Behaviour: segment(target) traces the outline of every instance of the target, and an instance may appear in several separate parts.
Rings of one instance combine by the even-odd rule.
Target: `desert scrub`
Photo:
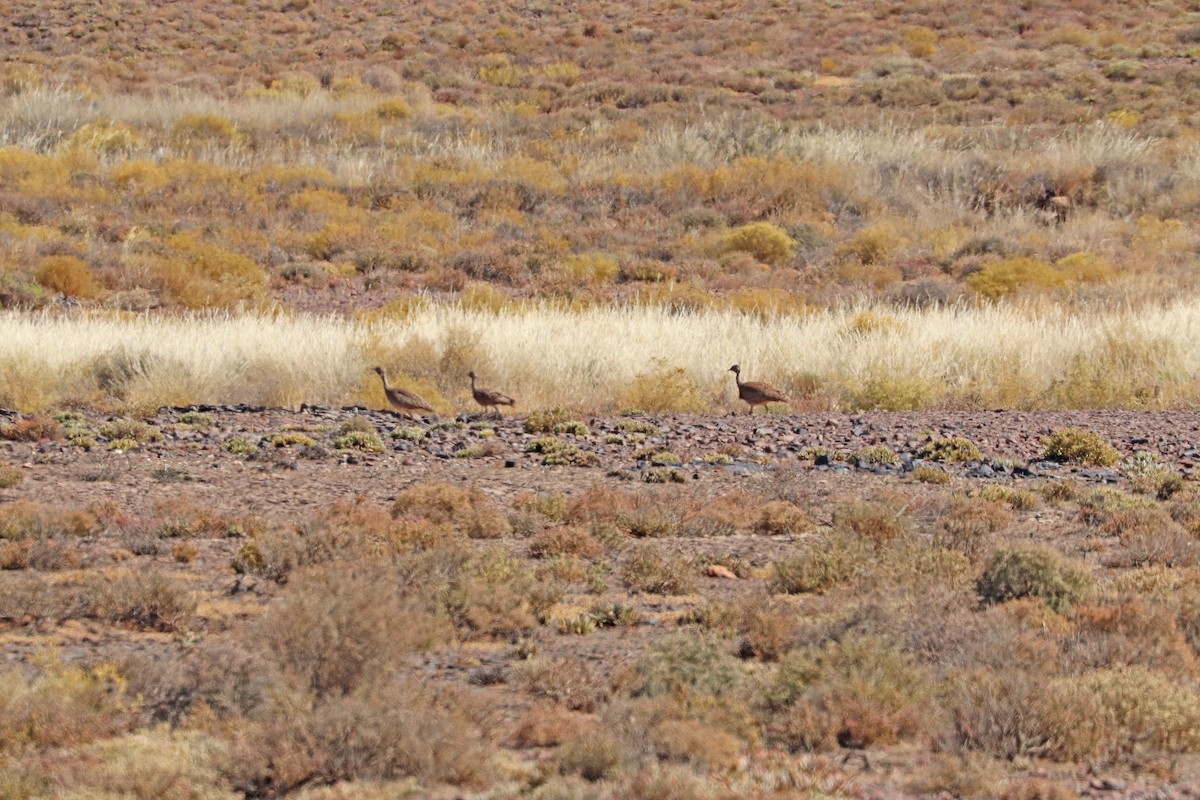
[[[12,441],[29,441],[34,442],[46,439],[57,440],[63,436],[63,428],[55,419],[45,416],[35,415],[20,419],[12,423],[0,424],[0,439]]]
[[[758,517],[754,524],[754,531],[763,535],[794,535],[813,530],[814,523],[810,515],[798,506],[785,500],[774,500],[766,503],[760,508]]]
[[[600,462],[598,456],[594,453],[580,449],[577,445],[555,437],[544,437],[529,442],[525,447],[526,452],[543,454],[542,464],[548,466],[576,466],[583,467],[594,466]]]
[[[897,458],[895,452],[889,447],[885,445],[873,445],[861,449],[849,459],[855,466],[864,467],[895,464]]]
[[[1094,466],[1107,467],[1116,464],[1120,457],[1118,451],[1098,434],[1076,428],[1064,428],[1053,431],[1051,435],[1043,438],[1043,458],[1054,461]]]
[[[197,600],[181,581],[161,571],[138,572],[122,570],[113,575],[103,576],[91,576],[80,590],[79,603],[84,616],[132,626],[138,628],[170,632],[186,630],[197,608]]]
[[[691,593],[695,588],[696,566],[692,559],[671,555],[653,543],[640,543],[631,548],[620,569],[621,578],[625,586],[632,590],[655,594],[680,595]]]
[[[976,589],[983,603],[993,604],[1021,598],[1039,598],[1056,611],[1062,611],[1081,601],[1091,589],[1092,579],[1083,569],[1072,564],[1056,551],[1035,545],[1012,545],[998,549],[989,560],[976,582]]]
[[[557,435],[561,435],[566,434],[578,436],[587,436],[590,432],[587,426],[583,423],[579,421],[566,421],[554,425],[552,432]]]
[[[231,453],[237,455],[246,455],[254,453],[257,449],[257,445],[245,438],[241,437],[232,437],[222,443],[222,448]]]
[[[865,501],[842,505],[835,509],[833,515],[833,524],[835,529],[851,533],[870,543],[877,548],[882,548],[893,542],[907,537],[911,532],[911,524],[904,507],[897,509],[888,503],[876,501]]]
[[[495,504],[476,487],[462,489],[443,482],[427,482],[413,485],[398,494],[390,509],[391,516],[398,519],[409,518],[422,519],[435,524],[447,524],[466,533],[468,537],[475,539],[499,538],[511,534],[511,528],[505,516]]]
[[[692,633],[679,633],[666,638],[653,645],[638,660],[635,666],[638,681],[632,692],[634,696],[657,697],[666,695],[699,694],[718,696],[729,694],[739,685],[741,674],[737,659],[723,647],[721,642],[714,637]]]
[[[796,242],[786,231],[769,222],[754,222],[734,229],[722,236],[720,244],[722,252],[746,252],[765,263],[777,265],[785,263],[791,259]]]
[[[950,475],[944,470],[934,465],[923,465],[913,470],[912,477],[919,482],[937,485],[944,485],[949,483],[951,479]]]
[[[403,426],[395,429],[389,434],[392,439],[415,442],[420,441],[428,436],[427,431],[413,426]]]
[[[1015,511],[1031,510],[1037,506],[1037,496],[1031,492],[1013,487],[996,484],[988,484],[972,492],[972,496],[980,497],[986,500],[1005,503]]]
[[[344,433],[334,439],[333,446],[340,450],[355,450],[374,453],[383,452],[385,448],[382,440],[373,429],[371,431],[353,430]]]
[[[1130,479],[1131,489],[1138,494],[1154,495],[1158,500],[1168,500],[1184,488],[1184,481],[1182,476],[1169,466],[1161,463],[1150,453],[1137,453],[1125,470]]]
[[[910,655],[883,639],[853,634],[841,640],[794,650],[783,657],[773,682],[767,685],[761,698],[773,737],[790,750],[828,750],[838,746],[859,748],[911,738],[938,726],[936,715],[930,713],[934,697],[932,677]]]
[[[801,545],[798,554],[773,562],[768,583],[768,590],[773,593],[791,594],[812,593],[820,594],[839,584],[849,581],[856,576],[870,556],[870,548],[858,537],[836,532],[804,541]]]
[[[708,400],[703,396],[698,382],[690,372],[682,367],[669,365],[664,358],[653,358],[651,370],[639,372],[621,394],[618,402],[623,409],[637,409],[644,412],[662,413],[675,412],[707,412],[709,405]],[[629,420],[618,424],[618,430],[628,433],[638,433],[652,435],[658,432],[657,427],[646,423],[635,425]]]
[[[159,429],[141,420],[121,419],[104,424],[99,430],[99,435],[113,442],[121,440],[131,440],[140,445],[143,444],[162,441],[163,437]]]
[[[23,471],[19,467],[6,463],[0,462],[0,489],[8,489],[17,486],[23,481],[24,475]]]
[[[933,439],[922,446],[918,454],[923,458],[939,461],[954,462],[977,461],[982,457],[979,448],[971,441],[963,437],[955,437],[941,439]]]
[[[553,432],[556,425],[570,422],[570,411],[560,406],[554,408],[531,411],[526,417],[523,424],[525,432],[531,434]]]
[[[617,431],[626,434],[632,434],[655,435],[661,431],[658,426],[648,421],[640,419],[622,419],[615,426]]]
[[[315,447],[317,443],[313,438],[304,433],[297,431],[287,431],[268,434],[261,440],[268,445],[277,448],[297,447],[308,448]]]

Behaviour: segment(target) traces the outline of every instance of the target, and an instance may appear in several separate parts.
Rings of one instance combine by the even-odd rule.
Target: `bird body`
[[[764,405],[771,402],[779,402],[786,403],[790,402],[789,398],[779,389],[763,382],[742,382],[740,375],[740,367],[736,363],[728,370],[734,372],[739,398],[749,404],[752,414],[756,405]]]
[[[477,375],[473,370],[468,373],[471,383],[471,389],[474,400],[486,410],[490,407],[500,415],[499,406],[504,405],[511,406],[515,405],[515,400],[501,392],[493,389],[476,386]]]
[[[373,369],[380,376],[383,383],[384,392],[390,406],[400,414],[411,415],[419,411],[435,412],[432,407],[415,393],[389,385],[386,372],[383,368],[378,366]]]

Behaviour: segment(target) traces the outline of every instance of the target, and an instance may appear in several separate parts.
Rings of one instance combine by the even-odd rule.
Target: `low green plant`
[[[161,441],[163,437],[159,429],[141,420],[119,419],[103,425],[99,430],[99,434],[111,441],[120,440],[133,440],[141,444]]]
[[[524,431],[529,434],[544,433],[550,433],[554,431],[555,426],[570,421],[570,411],[560,406],[548,409],[535,410],[526,415],[524,422]]]
[[[768,581],[768,590],[773,593],[792,594],[811,593],[820,594],[855,577],[868,559],[870,552],[864,541],[857,537],[834,533],[804,541],[796,555],[774,561]]]
[[[352,430],[334,439],[333,446],[340,450],[356,450],[364,452],[383,452],[385,448],[382,440],[373,428],[372,431]]]
[[[257,450],[257,446],[249,440],[243,437],[231,437],[222,444],[222,448],[231,453],[237,455],[245,455],[253,453]]]
[[[920,482],[938,485],[944,485],[949,483],[951,479],[950,475],[944,470],[934,465],[923,465],[913,470],[912,475],[914,479]]]
[[[269,445],[278,448],[292,447],[294,446],[307,448],[316,446],[316,441],[306,434],[298,431],[286,431],[284,432],[272,433],[264,437],[264,441]]]
[[[737,659],[723,648],[718,639],[694,633],[679,633],[663,639],[651,646],[637,662],[635,668],[639,680],[632,693],[636,696],[656,697],[687,692],[718,696],[729,694],[739,685],[741,674]]]
[[[974,443],[963,437],[957,436],[943,439],[932,439],[920,448],[919,455],[923,458],[939,461],[954,462],[977,461],[982,457],[980,450]]]
[[[998,549],[991,557],[976,582],[976,589],[982,601],[990,604],[1023,598],[1035,598],[1043,600],[1050,607],[1058,611],[1067,609],[1084,599],[1090,590],[1092,582],[1088,574],[1081,568],[1071,563],[1056,551],[1036,545],[1010,545]]]
[[[1050,436],[1043,438],[1043,458],[1054,461],[1094,466],[1108,467],[1116,464],[1120,457],[1117,450],[1096,433],[1069,427],[1053,431]]]
[[[555,437],[545,437],[533,440],[526,445],[526,452],[543,454],[542,464],[548,466],[593,466],[599,463],[599,457],[594,453],[583,450],[574,444]]]
[[[873,445],[861,449],[850,458],[851,462],[860,467],[886,465],[894,464],[897,459],[895,452],[889,447],[885,445]]]
[[[655,594],[676,595],[689,594],[695,587],[696,566],[690,559],[669,554],[655,544],[646,542],[635,545],[621,567],[621,576],[625,585],[632,590]]]

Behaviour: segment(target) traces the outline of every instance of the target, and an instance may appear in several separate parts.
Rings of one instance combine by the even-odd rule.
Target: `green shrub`
[[[633,692],[634,696],[649,696],[678,695],[682,692],[697,693],[719,696],[731,692],[739,684],[740,670],[737,659],[721,647],[717,641],[709,637],[685,633],[681,633],[656,642],[637,662],[635,668],[639,680]]]
[[[593,466],[599,463],[599,457],[594,453],[580,449],[577,445],[555,437],[543,437],[529,442],[526,446],[526,452],[538,453],[543,455],[542,464],[548,466],[578,466],[582,467]]]
[[[1054,461],[1106,467],[1116,464],[1120,457],[1118,451],[1101,437],[1095,433],[1076,428],[1063,428],[1052,432],[1050,436],[1043,438],[1043,458]]]
[[[254,453],[257,449],[256,445],[247,439],[242,437],[231,437],[222,444],[223,449],[235,455],[244,455]]]
[[[280,448],[296,446],[303,447],[316,447],[316,441],[306,434],[298,431],[285,431],[287,432],[272,433],[264,437],[264,441],[273,447]]]
[[[944,470],[934,465],[923,465],[913,470],[912,474],[913,478],[920,482],[938,485],[948,484],[951,479],[950,475]]]
[[[1077,603],[1085,597],[1091,586],[1091,580],[1086,572],[1070,563],[1056,551],[1034,545],[1012,545],[998,550],[990,559],[976,583],[976,589],[984,603],[1000,603],[1019,598],[1033,597],[1042,599],[1053,609],[1061,611]]]
[[[334,448],[342,450],[357,450],[365,452],[383,452],[385,448],[382,440],[374,430],[367,432],[359,430],[352,430],[336,438],[333,443]]]
[[[105,424],[99,430],[100,435],[110,440],[133,440],[140,444],[161,441],[163,437],[161,431],[148,423],[140,420],[120,419]]]
[[[897,459],[895,452],[889,447],[885,445],[875,445],[862,448],[848,459],[857,466],[868,466],[887,465],[895,463]]]
[[[548,409],[531,411],[524,420],[524,432],[531,434],[552,432],[556,425],[570,421],[570,412],[561,406]]]
[[[953,462],[978,461],[982,456],[978,447],[968,439],[958,436],[942,439],[933,439],[928,442],[920,449],[919,454],[922,458],[940,461]]]
[[[994,300],[1023,289],[1031,289],[1042,290],[1064,286],[1067,282],[1067,277],[1048,263],[1034,258],[1024,257],[1015,257],[992,263],[967,278],[966,283],[969,288],[986,299]]]
[[[774,561],[767,589],[773,593],[795,594],[806,593],[822,593],[836,585],[849,581],[857,574],[870,551],[858,537],[834,534],[802,542],[799,554]]]

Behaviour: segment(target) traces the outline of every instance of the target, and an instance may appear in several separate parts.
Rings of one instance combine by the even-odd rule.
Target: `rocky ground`
[[[0,502],[27,500],[79,508],[108,503],[130,517],[158,517],[180,510],[279,525],[297,525],[334,501],[361,498],[384,505],[412,483],[433,479],[475,486],[507,507],[518,494],[558,492],[572,498],[597,485],[632,487],[665,493],[681,492],[700,502],[781,481],[822,522],[835,499],[887,491],[919,501],[935,488],[915,479],[923,445],[932,438],[963,437],[977,445],[983,457],[974,461],[936,464],[960,490],[995,483],[1032,488],[1044,482],[1070,479],[1093,485],[1126,483],[1128,456],[1147,451],[1186,478],[1194,475],[1200,455],[1200,414],[1189,412],[941,412],[709,416],[583,417],[565,422],[558,433],[527,433],[524,417],[476,416],[414,422],[375,409],[306,407],[299,410],[225,406],[163,409],[145,420],[162,438],[115,449],[103,430],[114,419],[88,412],[65,422],[62,438],[0,442],[0,460],[21,468],[23,481],[0,492]],[[255,614],[281,592],[271,581],[236,575],[230,565],[239,543],[238,538],[197,538],[198,558],[176,565],[164,551],[141,552],[129,540],[88,542],[83,567],[120,557],[132,564],[153,561],[186,577],[207,599],[199,611],[200,626],[215,630]],[[26,662],[49,640],[73,657],[88,658],[166,645],[170,635],[120,630],[75,620],[52,629],[0,624],[0,661]],[[602,671],[616,670],[653,637],[701,602],[694,597],[646,597],[641,604],[643,624],[586,636],[544,636],[543,651],[574,657]],[[741,581],[707,577],[703,600],[761,592],[766,567],[793,548],[789,536],[694,536],[665,539],[662,545],[712,563],[739,564]],[[462,685],[504,686],[511,663],[507,646],[462,646],[418,657],[412,669]],[[1115,446],[1123,461],[1110,468],[1063,465],[1043,459],[1043,436],[1067,426],[1095,432]],[[1129,775],[1075,775],[1080,796],[1141,798],[1200,797],[1200,783],[1156,784]],[[891,778],[903,766],[886,755],[870,764],[838,766],[855,775],[867,796],[900,796]],[[1025,535],[1048,537],[1070,528],[1073,522],[1047,506]],[[883,444],[898,454],[895,463],[853,465],[855,453]],[[345,446],[344,431],[373,429],[381,439],[382,451]],[[534,443],[551,437],[572,447],[535,453]],[[504,545],[523,555],[526,542],[505,540]],[[23,418],[14,412],[0,412],[0,425]],[[277,444],[279,434],[291,435],[293,444]]]

